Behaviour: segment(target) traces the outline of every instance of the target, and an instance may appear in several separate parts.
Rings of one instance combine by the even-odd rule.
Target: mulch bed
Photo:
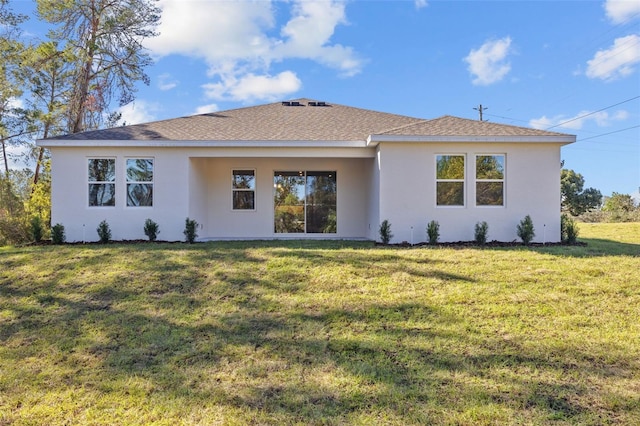
[[[479,244],[474,241],[443,242],[439,242],[435,244],[431,244],[426,242],[422,242],[414,244],[405,241],[405,242],[393,244],[385,244],[378,242],[375,243],[376,246],[403,247],[434,247],[457,248],[467,248],[471,247],[480,248],[521,247],[540,247],[563,246],[585,246],[588,244],[584,242],[567,243],[569,242],[554,242],[544,243],[534,242],[527,244],[516,241],[507,242],[497,241],[493,240],[484,244]]]
[[[412,247],[432,247],[455,248],[467,248],[471,247],[480,248],[523,247],[540,247],[563,246],[587,246],[587,243],[583,242],[568,243],[566,242],[556,242],[544,243],[534,242],[527,245],[521,242],[515,241],[507,242],[497,241],[493,240],[484,244],[479,244],[474,241],[440,242],[433,244],[423,242],[412,244],[408,242],[389,244],[384,244],[380,242],[374,242],[374,246],[401,247],[407,248]],[[64,245],[86,245],[139,244],[188,244],[183,241],[175,241],[157,240],[152,242],[144,239],[137,239],[133,240],[112,240],[106,243],[102,243],[98,241],[80,242],[65,242]],[[52,245],[51,240],[44,240],[39,242],[33,242],[25,244],[25,246],[45,246]]]

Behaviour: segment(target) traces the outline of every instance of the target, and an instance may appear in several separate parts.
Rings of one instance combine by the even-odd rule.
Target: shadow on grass
[[[625,255],[629,256],[640,257],[640,244],[627,243],[611,240],[588,238],[582,238],[579,240],[588,244],[586,245],[584,257],[595,256],[610,256]]]
[[[110,265],[111,257],[98,249],[70,251],[69,261],[37,282],[0,282],[0,300],[12,318],[0,321],[0,341],[6,346],[5,361],[17,366],[20,357],[42,355],[45,363],[59,363],[76,374],[51,378],[53,386],[97,389],[98,395],[133,392],[131,378],[141,378],[152,385],[145,390],[147,405],[173,400],[193,411],[213,406],[222,407],[239,423],[332,424],[386,418],[390,423],[421,424],[524,419],[528,422],[602,420],[590,404],[595,399],[609,396],[606,390],[591,388],[590,379],[615,373],[632,379],[636,361],[619,356],[608,360],[594,359],[590,351],[577,346],[532,349],[521,340],[488,334],[459,314],[419,300],[402,301],[315,300],[306,267],[331,267],[339,261],[366,275],[406,273],[417,277],[474,282],[470,278],[437,270],[437,262],[424,261],[421,268],[392,251],[377,254],[356,250],[343,253],[340,258],[318,251],[269,251],[270,259],[276,262],[283,259],[295,268],[273,270],[248,245],[166,248],[160,246],[144,251],[123,248],[126,265]],[[486,406],[493,407],[487,418],[461,417],[467,412],[478,413]],[[634,407],[638,400],[618,396],[621,408]],[[46,358],[55,354],[65,354],[53,362]],[[82,274],[93,269],[91,280]],[[611,352],[604,346],[598,352]]]

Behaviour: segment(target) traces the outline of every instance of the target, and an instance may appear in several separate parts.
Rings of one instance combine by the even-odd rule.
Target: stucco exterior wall
[[[52,224],[60,223],[64,225],[67,241],[71,242],[99,240],[96,227],[103,219],[109,223],[113,239],[146,239],[143,229],[145,219],[150,218],[160,224],[159,239],[170,240],[183,240],[184,219],[189,215],[189,197],[187,189],[189,185],[189,163],[187,157],[175,155],[175,151],[128,148],[67,148],[57,147],[52,150]],[[127,158],[154,158],[154,180],[153,207],[126,207],[125,163]],[[88,158],[116,158],[116,198],[114,207],[88,207]]]
[[[251,154],[250,150],[183,149],[150,147],[144,148],[111,148],[56,147],[52,150],[52,224],[63,223],[68,242],[98,241],[97,226],[103,219],[109,223],[114,240],[147,239],[143,232],[144,220],[151,218],[160,225],[159,239],[172,241],[183,240],[184,221],[188,217],[199,222],[198,234],[200,239],[305,238],[368,238],[368,230],[373,158],[351,158],[357,156],[347,153],[347,158],[315,158],[285,157],[269,158],[275,151],[261,151],[263,158],[236,156],[240,154]],[[273,174],[275,170],[296,171],[337,171],[337,234],[274,234],[273,223]],[[125,163],[127,158],[154,158],[153,207],[126,207]],[[116,201],[113,207],[88,207],[88,158],[116,158]],[[257,181],[256,196],[256,211],[232,211],[231,173],[233,169],[255,169]],[[316,155],[328,152],[319,150]]]
[[[488,240],[517,241],[516,226],[526,214],[532,217],[536,231],[535,242],[560,241],[560,143],[420,143],[380,142],[375,150],[349,149],[337,154],[321,149],[236,149],[160,147],[52,147],[52,224],[64,224],[68,241],[97,241],[96,227],[104,219],[111,227],[113,239],[145,239],[143,227],[145,219],[151,218],[160,225],[160,240],[183,240],[184,220],[188,217],[199,221],[198,235],[202,239],[339,238],[378,239],[379,223],[386,218],[392,223],[393,242],[426,242],[426,224],[435,219],[440,223],[440,241],[468,241],[474,239],[474,224],[485,220],[489,225]],[[275,234],[273,227],[273,172],[280,171],[337,171],[337,234]],[[505,205],[498,207],[475,206],[475,156],[481,154],[501,154],[505,156]],[[465,205],[461,207],[436,207],[436,158],[437,154],[461,154],[465,156]],[[127,158],[154,158],[154,186],[153,207],[126,207],[125,163]],[[88,158],[116,158],[116,205],[112,207],[88,207]],[[256,173],[256,209],[252,211],[233,211],[232,206],[231,174],[233,169],[254,169]]]
[[[219,239],[236,238],[249,239],[292,238],[366,238],[368,225],[367,219],[370,189],[370,174],[372,159],[274,158],[258,158],[233,157],[229,158],[191,158],[193,169],[202,171],[201,177],[206,181],[206,185],[201,185],[199,190],[194,189],[190,195],[196,199],[205,200],[203,226],[199,236],[206,238]],[[274,171],[337,171],[337,234],[274,234],[274,206],[273,202],[274,190],[273,183]],[[256,210],[232,210],[231,177],[233,169],[254,169],[256,174]]]
[[[380,216],[380,207],[381,203],[380,190],[380,169],[381,165],[380,160],[380,152],[378,146],[376,153],[370,175],[371,194],[369,198],[367,233],[367,239],[374,240],[378,239],[379,227],[381,221]]]
[[[485,221],[489,224],[488,240],[509,241],[517,240],[516,225],[527,215],[531,215],[535,228],[535,242],[556,242],[560,240],[560,144],[544,143],[430,143],[394,143],[380,143],[380,186],[379,221],[387,219],[392,223],[393,242],[419,243],[427,240],[426,228],[428,221],[435,220],[440,223],[440,242],[469,241],[474,239],[474,227],[477,222]],[[505,154],[505,185],[504,206],[498,207],[475,206],[475,155]],[[461,154],[465,156],[465,205],[461,207],[448,207],[436,206],[436,158],[437,154]]]

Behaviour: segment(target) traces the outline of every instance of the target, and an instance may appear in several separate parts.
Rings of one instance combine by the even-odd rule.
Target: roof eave
[[[576,142],[576,135],[520,136],[444,136],[422,135],[370,135],[367,139],[367,146],[374,147],[379,143],[383,142],[400,143],[400,142],[407,143],[507,143],[553,143],[565,145]]]
[[[368,148],[367,142],[363,140],[340,141],[304,140],[84,140],[62,139],[41,139],[36,141],[37,146],[49,148],[56,147],[151,147],[186,148]]]

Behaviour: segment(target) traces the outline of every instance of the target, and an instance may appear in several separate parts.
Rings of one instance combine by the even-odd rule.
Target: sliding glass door
[[[337,233],[337,211],[336,207],[337,181],[335,171],[275,171],[274,176],[274,232],[279,233]]]

